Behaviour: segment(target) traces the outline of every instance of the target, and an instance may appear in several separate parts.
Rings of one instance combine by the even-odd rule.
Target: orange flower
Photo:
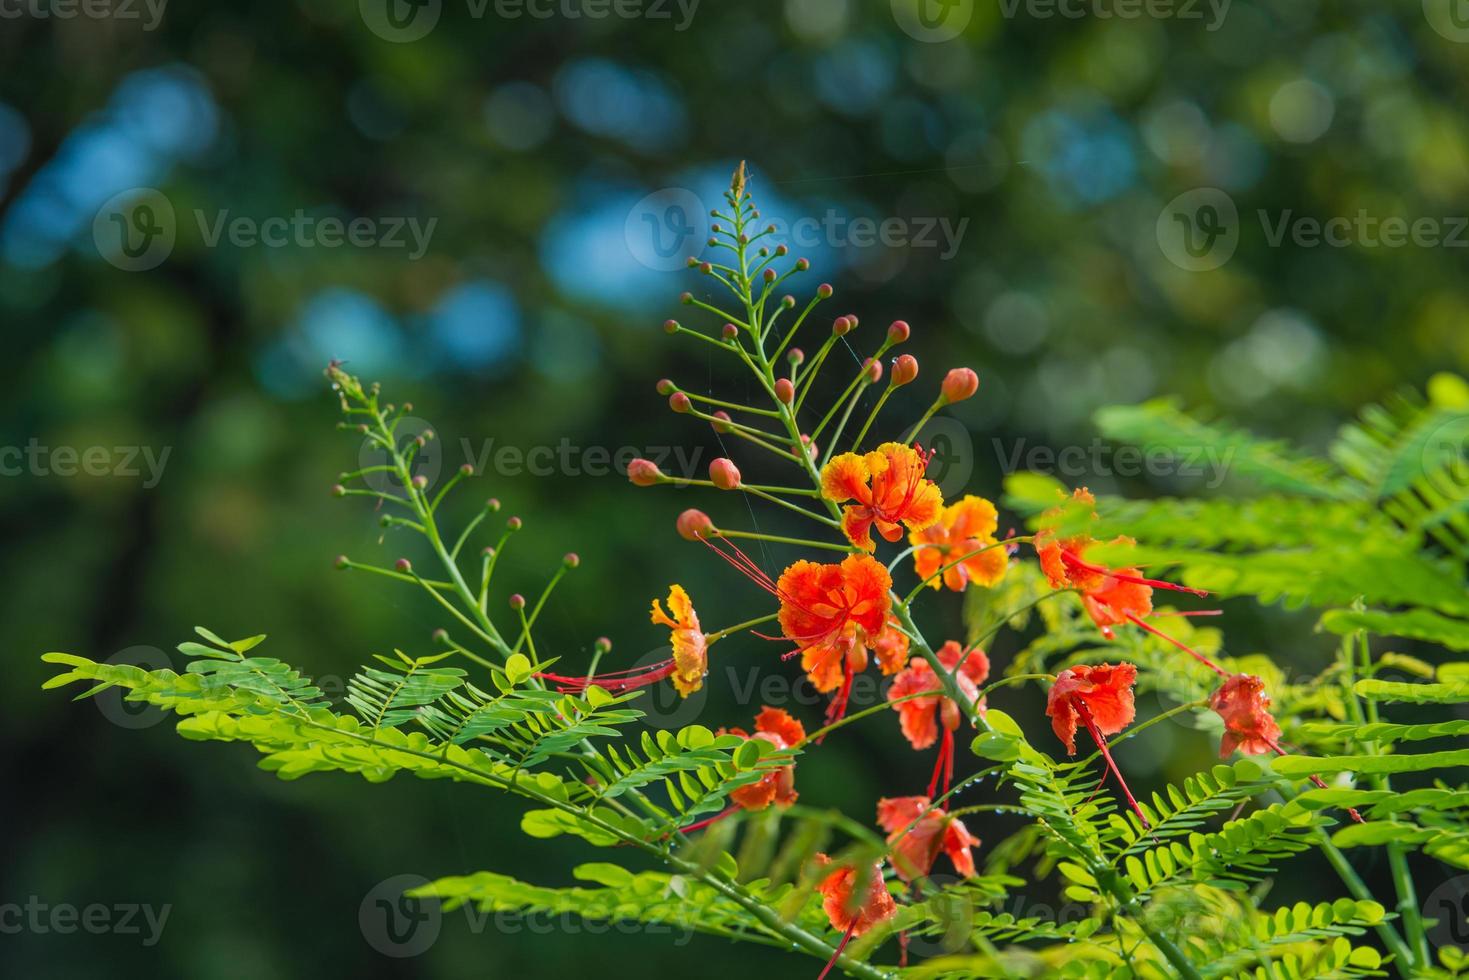
[[[1052,587],[1056,589],[1077,589],[1081,594],[1084,608],[1105,638],[1114,639],[1114,626],[1131,623],[1173,645],[1223,677],[1227,673],[1200,653],[1144,621],[1153,612],[1152,595],[1154,587],[1206,597],[1209,592],[1142,576],[1140,569],[1133,567],[1114,569],[1088,561],[1084,554],[1096,541],[1084,533],[1061,538],[1053,526],[1043,526],[1035,535],[1034,544],[1041,567]],[[1053,522],[1062,518],[1073,519],[1078,510],[1095,520],[1095,498],[1085,487],[1074,490],[1070,507],[1049,511],[1046,516]],[[1110,544],[1129,548],[1136,542],[1120,535]],[[1218,610],[1205,610],[1178,615],[1215,615]]]
[[[1115,665],[1104,664],[1093,666],[1081,665],[1061,671],[1049,692],[1046,713],[1052,720],[1053,729],[1072,755],[1076,755],[1075,738],[1078,719],[1088,731],[1120,785],[1127,800],[1147,828],[1148,821],[1130,791],[1108,748],[1104,736],[1118,733],[1133,721],[1135,714],[1133,686],[1136,680],[1137,670],[1134,664],[1123,663]]]
[[[903,524],[912,532],[927,528],[938,520],[943,507],[942,495],[935,484],[923,476],[929,457],[920,450],[897,443],[885,443],[867,454],[844,453],[829,461],[821,472],[822,495],[834,502],[856,501],[843,509],[842,529],[853,544],[867,551],[875,550],[871,529],[875,523],[880,534],[890,542],[900,540]]]
[[[707,642],[689,596],[680,585],[675,584],[670,587],[667,602],[672,616],[665,612],[656,597],[652,602],[650,616],[652,624],[670,627],[675,668],[671,676],[673,684],[681,696],[686,697],[701,688],[707,669]]]
[[[655,597],[651,605],[651,623],[671,628],[672,657],[646,666],[604,673],[589,677],[542,672],[535,676],[553,684],[560,693],[581,693],[591,686],[598,686],[612,693],[620,693],[654,684],[669,677],[680,695],[686,697],[701,688],[707,669],[708,639],[703,632],[689,596],[679,584],[670,585],[668,601],[669,616]]]
[[[893,675],[903,670],[908,659],[910,639],[899,627],[898,621],[893,617],[889,616],[886,627],[873,641],[873,649],[882,675]]]
[[[936,791],[942,774],[945,791],[952,779],[954,734],[961,722],[960,708],[952,699],[942,695],[943,683],[926,659],[914,656],[889,688],[887,696],[899,718],[901,731],[915,750],[924,750],[938,741],[942,722],[942,741],[929,788],[930,796]],[[971,701],[978,699],[978,687],[988,677],[990,666],[987,656],[982,649],[974,648],[967,651],[955,641],[948,641],[935,653],[941,663],[952,672],[959,687]],[[901,698],[927,693],[932,696],[918,696],[905,701]]]
[[[787,656],[801,653],[802,665],[815,689],[824,693],[840,689],[829,713],[830,721],[842,716],[854,674],[867,668],[867,652],[888,630],[891,578],[883,565],[867,555],[850,555],[839,564],[820,564],[802,559],[785,569],[773,590],[780,601],[779,620],[784,636],[797,644],[798,649]],[[887,663],[893,662],[892,652],[899,641],[887,637],[879,651]]]
[[[944,508],[938,520],[928,528],[910,533],[908,542],[917,548],[914,552],[915,573],[932,588],[937,589],[943,584],[953,591],[963,591],[971,581],[984,586],[995,585],[1004,575],[1008,565],[1008,551],[1002,547],[994,547],[977,554],[971,554],[996,543],[997,513],[993,504],[982,497],[968,495]],[[952,563],[952,567],[946,568],[940,577],[939,570]]]
[[[794,764],[781,767],[765,775],[758,782],[735,789],[730,794],[731,800],[740,807],[754,811],[763,810],[772,803],[784,808],[795,802],[798,795],[794,788]],[[751,736],[738,729],[731,729],[732,733],[748,738],[760,739],[772,745],[777,750],[788,749],[804,740],[806,733],[801,723],[784,710],[766,706],[755,718],[755,732]]]
[[[880,865],[875,863],[862,872],[866,888],[859,897],[854,894],[858,884],[859,870],[847,865],[837,865],[816,886],[816,891],[823,896],[823,907],[833,928],[851,936],[860,935],[896,915],[897,906],[884,882]],[[818,853],[815,857],[818,867],[825,868],[835,864],[826,854]]]
[[[930,809],[930,798],[925,795],[878,800],[877,822],[889,835],[887,840],[892,849],[891,862],[900,877],[906,881],[929,874],[939,854],[946,853],[960,877],[973,877],[976,871],[970,848],[980,845],[980,840],[972,835],[960,820],[940,809]]]
[[[1272,751],[1279,751],[1280,728],[1269,712],[1270,699],[1264,692],[1263,680],[1253,675],[1236,674],[1229,677],[1210,698],[1210,707],[1224,720],[1225,732],[1221,741],[1220,756],[1225,759],[1237,749],[1245,755],[1262,755]]]

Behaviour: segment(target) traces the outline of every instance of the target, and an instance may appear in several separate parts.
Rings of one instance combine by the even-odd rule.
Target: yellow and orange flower
[[[735,789],[730,794],[730,799],[741,808],[754,811],[763,810],[772,803],[784,808],[797,801],[798,795],[794,788],[794,763],[777,769],[768,773],[755,783]],[[806,739],[805,727],[786,711],[767,706],[756,717],[754,734],[748,734],[740,729],[730,729],[731,733],[750,739],[760,739],[774,746],[776,750],[786,750]]]
[[[822,495],[835,503],[854,501],[843,509],[842,529],[852,544],[869,552],[876,548],[870,531],[874,525],[885,539],[891,542],[899,540],[904,525],[911,531],[926,529],[938,520],[943,507],[942,495],[937,486],[924,477],[928,456],[915,448],[897,443],[885,443],[867,454],[845,453],[831,459],[821,471]]]
[[[889,835],[887,840],[892,849],[890,860],[894,869],[903,880],[909,881],[929,874],[940,853],[946,854],[959,876],[967,878],[975,875],[975,867],[971,849],[981,843],[958,818],[941,809],[930,807],[930,799],[927,795],[880,799],[877,808],[877,822]]]
[[[1224,720],[1225,732],[1221,741],[1220,756],[1225,759],[1237,749],[1245,755],[1262,755],[1273,751],[1279,752],[1280,727],[1269,712],[1270,698],[1265,694],[1263,681],[1257,675],[1233,674],[1210,697],[1210,707]]]
[[[801,559],[786,568],[775,587],[780,600],[779,620],[784,636],[796,644],[801,654],[803,667],[816,690],[828,693],[841,685],[845,674],[865,668],[868,648],[887,628],[890,599],[891,578],[883,565],[867,555],[851,555],[838,564],[822,564]]]
[[[938,589],[941,584],[953,591],[963,591],[971,581],[983,586],[995,585],[1004,575],[1008,566],[1008,551],[1003,547],[995,547],[998,518],[994,505],[982,497],[967,495],[960,500],[943,508],[939,519],[929,527],[909,533],[909,542],[914,548],[915,573],[932,588]]]
[[[701,688],[707,669],[707,642],[689,596],[680,585],[674,584],[670,588],[667,600],[670,614],[665,612],[658,599],[652,600],[650,616],[652,624],[670,627],[674,669],[669,677],[681,696],[686,697]]]

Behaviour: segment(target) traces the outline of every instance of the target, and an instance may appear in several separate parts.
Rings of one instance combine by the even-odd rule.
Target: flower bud
[[[661,395],[668,396],[678,390],[676,385],[669,379],[665,378],[659,380],[656,385],[657,392]]]
[[[738,337],[738,329],[733,323],[726,323],[722,329],[722,336],[725,341],[733,342]]]
[[[804,353],[802,349],[792,347],[787,354],[787,359],[790,364],[795,365],[800,365],[804,360]]]
[[[427,487],[428,481],[426,476],[421,474],[413,476],[412,480],[412,485],[416,488],[421,490]]]
[[[344,497],[347,492],[346,488],[341,484],[336,484],[331,489],[331,494],[336,497]]]
[[[405,558],[399,558],[395,563],[395,569],[400,572],[407,573],[411,571],[411,564],[409,560]]]
[[[666,319],[663,324],[664,333],[675,334],[681,325],[675,319]]]
[[[941,398],[946,403],[953,403],[965,400],[973,396],[977,391],[980,382],[975,372],[968,368],[954,368],[947,373],[941,385]]]
[[[676,391],[670,396],[668,400],[670,408],[675,412],[681,414],[690,412],[692,407],[688,395],[681,391]]]
[[[472,464],[466,462],[460,466],[459,471],[461,475],[466,477],[474,475],[474,469]]]
[[[811,438],[809,434],[801,434],[801,442],[806,448],[807,455],[813,460],[819,457],[819,447]]]
[[[788,245],[782,244],[775,248],[775,256],[782,257],[788,254],[789,250]]]
[[[797,260],[795,264],[796,270],[804,272],[808,270],[810,266],[809,260],[803,257]]]
[[[511,531],[519,531],[523,526],[523,522],[521,518],[517,516],[512,516],[507,520],[506,525],[507,529]]]
[[[911,332],[909,325],[906,321],[898,320],[889,325],[887,335],[890,346],[900,344],[908,340]]]
[[[563,558],[563,563],[565,567],[573,569],[578,567],[580,562],[579,554],[572,552],[566,554]]]
[[[501,508],[501,503],[497,498],[491,497],[486,502],[486,506],[489,511],[494,512],[498,512]]]
[[[822,283],[816,290],[817,296],[822,299],[826,299],[832,296],[834,291],[832,286],[827,283]]]
[[[511,609],[516,610],[523,610],[527,602],[522,594],[516,593],[509,596],[508,603]]]
[[[890,377],[890,386],[897,387],[908,384],[915,380],[918,374],[919,366],[917,359],[912,354],[904,354],[894,359]]]
[[[726,434],[731,431],[732,427],[729,423],[731,422],[731,416],[725,410],[716,410],[712,415],[711,425],[716,432],[720,434]]]
[[[345,555],[339,555],[334,560],[334,567],[339,570],[347,570],[350,566],[350,559]]]
[[[433,630],[431,634],[431,640],[435,643],[442,644],[448,642],[448,636],[447,631],[441,627]]]
[[[776,273],[774,269],[767,268],[762,274],[762,278],[767,283],[773,282],[776,278]]]
[[[741,480],[740,473],[733,461],[724,457],[720,457],[711,462],[709,468],[709,475],[711,480],[716,487],[723,490],[733,490],[739,488]]]
[[[686,291],[680,295],[680,303],[684,305],[691,305],[693,302],[693,298],[691,293]]]
[[[833,321],[832,330],[834,335],[839,336],[844,336],[853,328],[854,323],[849,316],[839,316]]]
[[[882,378],[882,365],[880,361],[875,358],[868,357],[863,364],[863,371],[866,377],[868,383],[876,383]]]
[[[776,380],[774,387],[775,398],[783,404],[787,405],[791,404],[794,399],[794,383],[788,378],[783,377]]]
[[[491,546],[487,546],[482,549],[482,556],[486,558],[493,558],[495,555],[495,549]]]
[[[859,320],[857,316],[849,313],[845,315],[850,324],[850,329],[856,329],[859,325]]]
[[[794,296],[788,294],[783,296],[780,302],[781,307],[788,310],[793,308],[796,304],[796,300]]]
[[[713,270],[712,264],[707,261],[700,263],[698,267],[700,272],[704,274],[711,274]]]
[[[676,521],[676,527],[678,534],[686,540],[695,541],[699,540],[713,531],[714,527],[710,518],[702,511],[690,508],[681,513]]]
[[[594,651],[604,654],[611,651],[612,645],[612,641],[608,638],[604,636],[597,638],[594,642]]]
[[[630,482],[641,487],[647,487],[663,482],[665,478],[658,466],[650,460],[643,458],[637,458],[628,463],[627,472]]]

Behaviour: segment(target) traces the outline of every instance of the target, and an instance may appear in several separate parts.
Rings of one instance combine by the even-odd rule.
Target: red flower
[[[837,929],[850,936],[860,935],[896,915],[897,907],[884,882],[880,865],[875,863],[862,871],[866,886],[860,896],[854,894],[858,884],[859,870],[847,865],[837,865],[816,886],[816,891],[823,896],[823,907],[833,928]],[[835,864],[827,855],[818,853],[815,857],[818,867],[825,868]]]
[[[1137,673],[1135,665],[1123,663],[1115,665],[1078,666],[1062,671],[1057,677],[1049,693],[1046,713],[1052,720],[1053,729],[1072,755],[1076,755],[1075,738],[1078,720],[1085,726],[1121,787],[1128,802],[1146,827],[1150,824],[1133,796],[1110,753],[1104,736],[1118,733],[1133,721],[1135,714],[1133,687]]]
[[[763,810],[772,803],[785,808],[795,802],[798,795],[794,788],[794,764],[781,767],[763,776],[758,782],[735,789],[730,794],[731,801],[747,810]],[[756,716],[754,734],[747,734],[741,730],[732,728],[731,733],[748,738],[764,740],[779,750],[788,749],[805,740],[806,734],[802,723],[783,710],[767,706]]]
[[[877,822],[889,835],[887,840],[892,850],[890,861],[900,877],[907,881],[929,874],[940,852],[946,854],[960,877],[972,877],[976,871],[970,848],[980,845],[980,840],[971,835],[960,820],[940,809],[930,808],[930,797],[913,796],[878,800]]]
[[[844,453],[830,460],[821,472],[822,495],[835,503],[856,501],[843,509],[842,530],[854,545],[870,552],[876,548],[870,533],[874,523],[882,536],[890,542],[900,540],[903,524],[911,531],[923,530],[938,520],[943,506],[942,496],[937,486],[923,476],[929,456],[915,448],[896,443],[884,443],[875,451],[864,454]]]
[[[891,578],[883,565],[867,555],[851,555],[838,564],[820,564],[802,559],[785,569],[773,590],[780,601],[779,620],[784,636],[796,644],[803,666],[812,685],[821,693],[839,689],[828,718],[835,721],[844,711],[854,674],[866,668],[868,648],[878,645],[885,665],[894,663],[893,652],[901,642],[883,635],[892,629],[888,624]]]
[[[1225,759],[1237,749],[1245,755],[1262,755],[1279,749],[1280,728],[1269,712],[1270,699],[1264,692],[1264,682],[1256,676],[1240,674],[1230,676],[1210,697],[1210,707],[1224,720],[1225,732],[1221,741],[1220,756]]]
[[[908,542],[916,548],[913,554],[915,573],[933,589],[945,585],[952,591],[963,591],[971,581],[989,587],[1003,578],[1008,565],[1008,553],[1004,547],[988,547],[996,544],[997,513],[992,502],[977,496],[967,495],[960,500],[944,508],[937,522],[925,529],[910,533]],[[972,553],[988,548],[978,555]]]
[[[945,774],[945,790],[952,778],[953,752],[953,735],[962,721],[959,705],[942,694],[942,681],[925,658],[913,657],[889,688],[887,697],[898,714],[902,732],[916,750],[927,749],[939,739],[941,723],[943,738],[929,789],[930,796],[936,791],[941,772]],[[973,648],[967,651],[955,641],[948,641],[935,653],[941,663],[952,672],[957,668],[956,683],[971,701],[978,698],[978,687],[988,677],[990,666],[984,650]],[[910,695],[922,695],[927,691],[932,696],[918,696],[906,701],[899,700]]]
[[[1084,606],[1094,623],[1108,640],[1114,638],[1114,627],[1131,623],[1177,647],[1221,676],[1227,676],[1223,670],[1203,655],[1144,621],[1153,612],[1152,595],[1154,587],[1206,597],[1207,591],[1143,577],[1139,568],[1132,567],[1115,569],[1088,561],[1084,554],[1096,541],[1084,532],[1061,538],[1053,524],[1064,518],[1069,523],[1080,513],[1095,520],[1095,498],[1085,487],[1073,491],[1071,506],[1047,512],[1052,526],[1043,526],[1035,535],[1034,544],[1041,567],[1052,587],[1056,589],[1077,589],[1081,594]],[[1135,543],[1129,538],[1120,536],[1110,543],[1115,547],[1128,547]],[[1209,610],[1179,615],[1213,615],[1217,611]]]

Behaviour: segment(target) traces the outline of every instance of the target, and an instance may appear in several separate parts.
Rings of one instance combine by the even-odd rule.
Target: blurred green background
[[[211,977],[612,975],[811,976],[813,962],[711,939],[472,924],[453,914],[418,956],[385,956],[358,915],[386,879],[492,869],[553,886],[598,853],[579,843],[522,838],[513,803],[457,785],[320,776],[289,785],[255,769],[249,750],[191,744],[115,703],[76,703],[39,692],[47,649],[160,665],[197,622],[231,637],[269,632],[265,649],[339,685],[372,652],[426,652],[443,615],[422,595],[369,575],[332,571],[334,554],[385,564],[413,551],[359,500],[333,500],[327,489],[359,456],[319,372],[335,356],[434,426],[442,471],[489,450],[489,471],[460,494],[461,515],[492,493],[528,525],[507,552],[496,593],[537,591],[567,549],[584,560],[557,592],[538,642],[579,665],[601,633],[623,667],[667,639],[645,620],[648,600],[682,581],[709,629],[754,616],[761,594],[671,528],[683,506],[705,506],[720,524],[749,526],[742,501],[632,488],[599,454],[683,447],[700,469],[722,451],[708,427],[668,413],[656,378],[743,398],[732,366],[658,329],[682,290],[705,288],[677,259],[699,246],[698,223],[742,158],[765,214],[809,233],[792,247],[814,264],[797,291],[836,285],[801,341],[811,351],[837,312],[861,317],[850,356],[864,355],[889,320],[908,319],[924,373],[888,410],[890,431],[916,417],[947,367],[975,366],[982,394],[949,414],[955,485],[993,496],[1018,450],[1092,446],[1092,409],[1163,395],[1318,448],[1356,406],[1443,369],[1469,369],[1462,227],[1469,176],[1469,26],[1451,0],[1236,0],[1222,9],[1189,0],[1120,18],[1117,6],[993,0],[783,0],[521,4],[448,0],[96,7],[35,0],[0,13],[0,310],[7,334],[0,492],[7,586],[0,595],[5,691],[0,903],[170,907],[162,937],[39,928],[0,931],[6,975]],[[798,778],[804,802],[866,816],[879,795],[916,791],[930,768],[883,715],[831,741]],[[1308,672],[1328,654],[1308,614],[1231,604],[1230,651],[1266,650]],[[1337,246],[1270,237],[1278,221],[1358,216],[1432,218],[1448,241],[1385,246],[1353,231]],[[1205,764],[1213,750],[1197,733],[1166,725],[1122,752],[1140,780]],[[1090,457],[1060,478],[1125,493],[1209,493],[1200,475],[1119,476]],[[1234,228],[1238,248],[1218,267],[1194,271],[1168,235],[1195,220],[1197,234]],[[750,636],[720,644],[715,665],[794,678],[771,645]],[[757,705],[714,682],[683,722],[747,724]],[[1212,187],[1238,211],[1174,213],[1170,201]],[[947,598],[925,611],[930,636],[959,635],[958,602]],[[329,244],[324,219],[366,218],[363,243]],[[312,229],[272,245],[247,234],[270,218]],[[549,467],[493,453],[555,448]],[[864,246],[858,218],[902,233]],[[754,518],[768,532],[792,529],[767,507]],[[1006,706],[1040,720],[1034,694]],[[759,557],[776,569],[793,556],[775,548]]]

